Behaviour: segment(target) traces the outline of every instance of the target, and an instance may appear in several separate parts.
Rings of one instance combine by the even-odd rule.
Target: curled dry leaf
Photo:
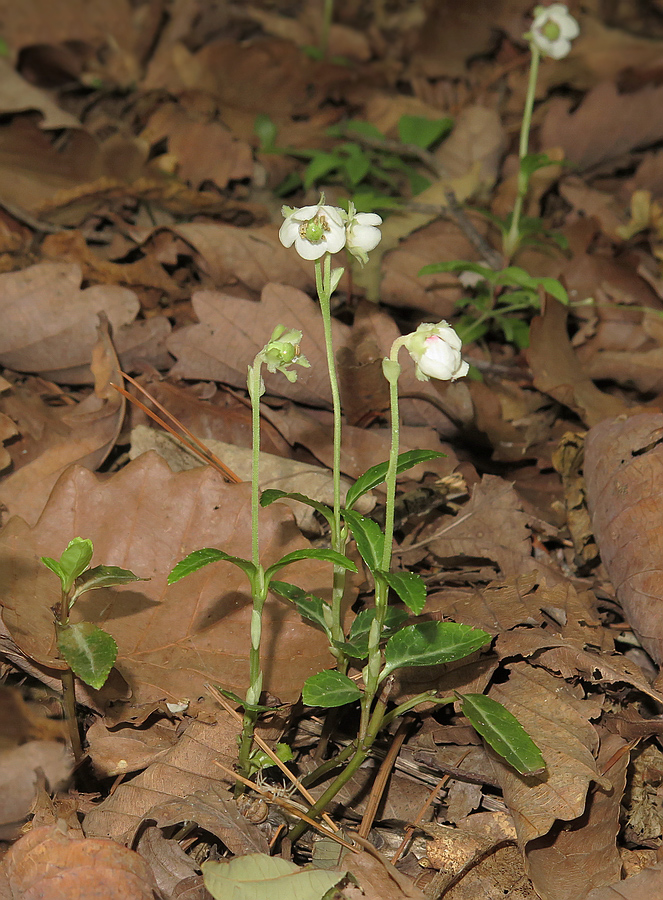
[[[109,839],[95,838],[81,838],[56,824],[37,828],[25,835],[11,847],[2,862],[13,900],[76,900],[95,897],[111,900],[130,898],[134,900],[157,900],[156,884],[147,865],[137,853]]]
[[[77,264],[45,262],[20,271],[0,275],[0,314],[3,324],[0,340],[0,363],[16,371],[49,373],[55,381],[58,371],[89,364],[90,354],[95,343],[100,311],[106,315],[115,333],[119,333],[133,322],[139,310],[139,303],[133,291],[112,285],[97,285],[81,290],[81,269]]]
[[[2,402],[7,412],[12,413],[21,424],[23,443],[15,446],[14,470],[0,482],[0,500],[11,514],[19,515],[33,524],[41,513],[53,486],[66,467],[75,462],[93,469],[102,463],[115,444],[122,422],[125,405],[125,399],[109,385],[111,381],[121,383],[120,367],[110,338],[107,320],[98,327],[98,341],[93,349],[91,367],[95,380],[95,391],[74,407],[64,406],[54,410],[22,388],[15,389]]]
[[[251,361],[270,338],[275,323],[287,323],[287,327],[302,330],[302,351],[311,363],[311,368],[298,372],[298,380],[293,384],[278,374],[264,374],[266,392],[316,406],[330,406],[331,396],[325,360],[322,318],[316,305],[307,295],[293,287],[270,283],[265,286],[259,304],[214,291],[201,291],[194,294],[192,302],[201,324],[181,328],[171,336],[167,347],[179,360],[170,374],[189,379],[196,378],[221,381],[245,389],[247,361]],[[349,328],[334,319],[332,326],[335,344],[339,345],[346,341]]]
[[[175,474],[154,453],[147,453],[108,479],[101,479],[81,467],[71,467],[59,481],[34,529],[15,516],[0,533],[0,587],[4,621],[22,652],[42,665],[61,667],[53,645],[52,607],[58,598],[58,582],[39,561],[41,554],[58,555],[72,536],[83,534],[94,542],[96,560],[126,568],[151,581],[88,593],[74,608],[73,617],[95,622],[112,634],[120,648],[116,667],[132,687],[135,703],[164,698],[174,702],[203,695],[207,680],[243,694],[248,684],[248,658],[252,604],[245,575],[229,563],[215,563],[168,587],[165,578],[184,555],[201,547],[219,547],[231,555],[250,558],[250,484],[227,485],[213,469],[203,468]],[[304,623],[292,607],[270,596],[265,606],[263,630],[263,662],[265,688],[285,701],[297,699],[306,677],[332,664],[325,636]],[[280,504],[274,504],[260,513],[262,559],[267,566],[287,553],[307,546],[290,513]],[[306,559],[284,574],[306,590],[326,597],[331,581],[331,564]]]
[[[661,496],[663,481],[663,415],[647,413],[627,418],[607,419],[590,430],[586,438],[584,471],[587,484],[588,504],[600,553],[626,617],[645,649],[657,663],[663,662],[663,593],[661,578],[663,531],[661,520]]]

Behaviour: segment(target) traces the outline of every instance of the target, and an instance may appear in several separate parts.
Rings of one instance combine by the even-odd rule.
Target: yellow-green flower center
[[[558,40],[561,34],[561,30],[558,24],[552,20],[548,20],[541,30],[544,37],[551,42],[554,42]]]
[[[325,233],[330,231],[330,227],[326,218],[323,214],[319,213],[311,219],[301,223],[299,231],[300,237],[314,244],[320,243],[325,236]]]

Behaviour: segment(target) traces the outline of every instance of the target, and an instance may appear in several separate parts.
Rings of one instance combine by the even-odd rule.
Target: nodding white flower
[[[293,384],[297,378],[297,373],[288,369],[289,365],[297,365],[307,368],[311,367],[309,361],[301,354],[299,345],[302,338],[302,331],[294,329],[287,329],[282,325],[278,325],[274,330],[270,339],[262,351],[262,358],[269,372],[274,373],[279,370]]]
[[[381,233],[379,227],[382,223],[382,218],[374,213],[357,213],[353,203],[350,201],[347,215],[346,234],[346,249],[364,266],[368,260],[368,253],[376,247],[381,239]]]
[[[541,53],[554,59],[561,59],[567,56],[571,48],[571,41],[579,35],[579,25],[575,18],[571,16],[566,5],[562,3],[554,3],[547,7],[537,6],[534,10],[534,18],[531,30],[525,37],[536,45]]]
[[[431,378],[442,380],[455,380],[466,375],[469,369],[468,363],[463,360],[461,355],[462,341],[451,325],[444,320],[436,324],[423,323],[418,326],[417,330],[403,339],[403,343],[415,363],[415,374],[420,381],[427,381]]]
[[[336,253],[346,245],[346,230],[343,211],[339,208],[324,205],[324,195],[318,205],[295,209],[285,206],[281,207],[285,219],[279,231],[280,241],[287,249],[294,244],[296,252],[303,258],[309,260],[317,260],[327,253]]]

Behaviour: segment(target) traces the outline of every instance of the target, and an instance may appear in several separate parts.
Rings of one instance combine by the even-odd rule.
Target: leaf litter
[[[6,54],[0,95],[0,343],[1,659],[6,702],[0,703],[1,897],[46,896],[54,868],[63,873],[57,897],[74,898],[103,872],[111,896],[207,898],[200,862],[265,854],[295,813],[252,794],[253,813],[242,812],[231,791],[238,725],[212,698],[209,685],[243,694],[248,684],[251,597],[236,570],[221,561],[168,588],[166,574],[188,551],[209,545],[247,556],[248,484],[227,484],[213,469],[172,462],[172,441],[138,436],[146,418],[113,389],[127,371],[245,477],[250,431],[245,369],[281,319],[301,331],[310,367],[295,384],[267,375],[262,424],[270,485],[311,494],[314,476],[328,499],[332,432],[321,320],[315,307],[312,268],[279,244],[280,184],[304,175],[306,151],[330,153],[337,144],[327,129],[359,118],[395,142],[402,115],[454,119],[451,134],[413,168],[429,184],[416,191],[395,176],[390,186],[403,208],[385,219],[382,241],[365,268],[346,272],[335,296],[334,334],[347,420],[342,470],[349,480],[388,456],[387,399],[380,363],[394,338],[423,321],[457,320],[467,289],[453,273],[419,276],[421,266],[458,257],[488,265],[499,235],[477,208],[501,215],[514,207],[517,139],[527,76],[522,39],[531,9],[525,2],[478,4],[469,24],[461,7],[445,4],[335,5],[327,60],[308,50],[322,39],[322,5],[109,4],[30,2],[26,8],[0,3]],[[406,898],[536,896],[549,900],[640,898],[661,892],[658,746],[662,729],[659,473],[663,286],[658,56],[663,34],[652,3],[627,12],[591,4],[578,13],[582,33],[567,59],[543,61],[532,145],[558,163],[539,173],[527,211],[566,238],[567,251],[525,246],[518,262],[534,277],[560,277],[573,301],[569,308],[545,296],[524,348],[494,333],[463,348],[475,376],[453,384],[417,382],[408,360],[402,378],[403,449],[441,449],[447,456],[400,477],[395,555],[401,570],[421,573],[429,589],[425,618],[473,625],[493,635],[492,647],[451,664],[401,670],[391,687],[394,704],[434,688],[442,697],[482,692],[516,715],[544,754],[546,773],[521,776],[484,745],[453,706],[421,705],[393,763],[396,774],[378,796],[380,758],[359,771],[333,809],[336,824],[371,836],[354,854],[338,847],[325,885],[339,884],[344,897]],[[77,533],[93,539],[97,558],[151,580],[87,594],[72,615],[102,623],[120,647],[116,667],[102,690],[76,685],[88,760],[73,773],[57,700],[63,663],[54,642],[55,582],[38,558],[58,554]],[[334,666],[325,637],[276,596],[269,596],[264,625],[265,700],[272,709],[258,730],[270,745],[284,739],[296,754],[300,776],[327,745],[339,752],[351,738],[352,722],[325,723],[298,702],[307,676]],[[278,502],[260,512],[265,559],[325,542],[325,525]],[[330,583],[330,563],[298,562],[297,584],[323,596]],[[344,600],[348,624],[370,595],[371,575],[362,570],[350,579]],[[314,900],[326,890],[306,876],[319,851],[309,841],[296,848],[296,869]],[[290,194],[285,202],[315,203],[321,188],[334,203],[345,189],[332,177]],[[274,147],[260,144],[255,117],[268,115],[276,128]],[[378,486],[362,511],[380,517],[383,496]],[[408,822],[415,825],[404,856],[399,849]]]

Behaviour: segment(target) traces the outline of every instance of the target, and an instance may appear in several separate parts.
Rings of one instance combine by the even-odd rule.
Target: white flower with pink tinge
[[[403,343],[415,363],[415,374],[420,381],[427,381],[431,378],[442,380],[455,380],[466,375],[470,367],[461,357],[462,341],[453,328],[445,320],[436,324],[426,323],[420,324],[415,332],[409,335]]]

